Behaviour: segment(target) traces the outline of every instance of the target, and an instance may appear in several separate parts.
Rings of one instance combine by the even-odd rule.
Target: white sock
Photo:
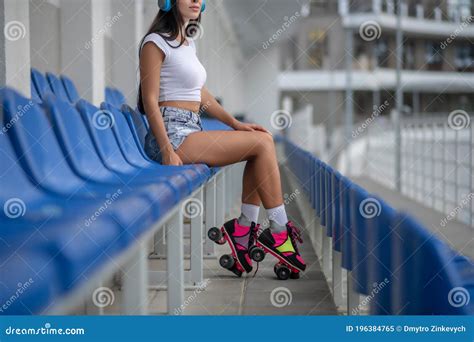
[[[279,225],[281,226],[285,226],[288,221],[288,220],[284,204],[274,208],[266,209],[267,213],[268,219],[275,222]]]
[[[241,213],[245,215],[249,220],[254,222],[257,223],[258,219],[260,206],[254,205],[252,204],[242,203],[241,208]]]

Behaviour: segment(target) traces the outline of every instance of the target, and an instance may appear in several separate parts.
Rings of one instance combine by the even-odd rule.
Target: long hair
[[[177,6],[177,0],[172,0],[172,8],[170,11],[166,12],[160,10],[153,21],[149,29],[141,41],[139,47],[139,57],[140,59],[141,47],[144,40],[149,34],[154,33],[159,34],[167,43],[172,48],[178,48],[184,44],[186,36],[191,36],[194,32],[192,28],[201,22],[201,15],[195,20],[190,21],[183,33],[183,27],[185,22]],[[137,107],[138,109],[143,115],[145,112],[141,90],[141,78],[138,92]],[[168,42],[174,42],[181,33],[181,40],[179,46],[174,46]]]

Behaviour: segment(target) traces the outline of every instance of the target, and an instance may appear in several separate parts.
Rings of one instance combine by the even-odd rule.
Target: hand
[[[249,123],[243,123],[237,120],[236,121],[233,125],[232,128],[239,131],[261,131],[269,134],[271,135],[273,134],[262,126],[257,124]]]
[[[182,166],[183,164],[182,160],[181,159],[177,153],[173,150],[169,150],[171,151],[163,152],[162,155],[162,165],[175,166]]]

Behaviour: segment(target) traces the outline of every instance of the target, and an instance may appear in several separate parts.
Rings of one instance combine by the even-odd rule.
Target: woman
[[[224,110],[204,86],[207,76],[206,71],[196,56],[196,48],[193,40],[187,38],[187,33],[191,27],[201,21],[201,13],[205,7],[203,0],[164,0],[159,2],[160,10],[140,46],[140,87],[138,99],[138,108],[142,113],[146,113],[151,129],[146,138],[146,151],[151,158],[165,165],[179,165],[197,163],[204,163],[210,166],[223,166],[247,160],[243,178],[242,211],[240,217],[224,224],[232,248],[242,269],[249,273],[252,269],[252,262],[248,253],[250,247],[254,245],[257,237],[259,209],[262,201],[270,221],[270,228],[265,230],[258,236],[258,240],[273,252],[299,270],[305,270],[305,263],[299,254],[296,242],[301,240],[298,229],[288,220],[283,202],[279,170],[277,162],[274,144],[271,133],[259,125],[240,122]],[[206,112],[234,129],[233,131],[203,131],[199,114],[201,106],[205,107]],[[234,273],[241,275],[239,270],[233,269]]]

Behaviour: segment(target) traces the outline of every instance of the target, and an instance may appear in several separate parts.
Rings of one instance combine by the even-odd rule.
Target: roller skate
[[[270,229],[265,229],[258,237],[255,247],[263,249],[264,253],[263,256],[259,254],[251,254],[252,257],[257,256],[259,260],[253,259],[256,261],[263,261],[266,252],[276,257],[278,261],[274,267],[274,271],[278,279],[285,280],[289,278],[294,279],[298,279],[300,275],[305,269],[306,265],[299,253],[297,245],[297,242],[303,243],[299,229],[295,227],[293,223],[290,220],[286,225],[287,230],[280,233],[272,233]]]
[[[254,253],[262,252],[260,253],[265,254],[261,248],[256,248],[255,244],[257,239],[257,235],[260,225],[252,221],[250,226],[246,226],[240,225],[237,218],[235,218],[225,223],[220,229],[216,227],[209,229],[208,236],[214,242],[221,245],[228,243],[231,249],[231,254],[226,254],[220,257],[219,263],[224,268],[228,269],[239,277],[241,277],[244,271],[248,273],[252,271],[252,260],[249,255],[250,250]]]

